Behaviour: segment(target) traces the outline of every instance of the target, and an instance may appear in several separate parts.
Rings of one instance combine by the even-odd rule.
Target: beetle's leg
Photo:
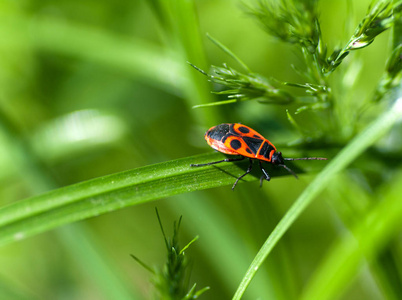
[[[260,187],[262,187],[263,178],[264,179],[268,181],[270,181],[271,178],[270,177],[268,173],[264,168],[262,165],[261,160],[259,160],[259,164],[262,172],[263,172],[263,174],[260,179]]]
[[[264,179],[264,175],[261,175],[260,180],[260,187],[262,187],[262,184]]]
[[[220,163],[225,162],[230,162],[243,160],[246,157],[242,156],[239,158],[227,158],[223,160],[212,162],[207,163],[203,164],[190,164],[191,167],[197,167],[211,165]]]
[[[239,180],[251,172],[252,168],[252,164],[253,162],[251,158],[250,159],[250,164],[248,168],[244,174],[237,178],[237,179],[232,187],[232,190],[234,190],[234,189],[237,184]]]

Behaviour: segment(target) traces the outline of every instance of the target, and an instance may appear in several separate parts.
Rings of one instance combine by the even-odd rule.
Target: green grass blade
[[[227,210],[221,210],[221,203],[209,201],[210,193],[197,193],[191,197],[191,203],[186,195],[181,195],[177,196],[178,200],[175,205],[170,201],[173,210],[185,216],[184,222],[187,224],[187,220],[191,220],[191,226],[196,228],[196,232],[200,237],[200,241],[195,244],[202,255],[208,258],[209,263],[212,267],[209,271],[217,274],[220,279],[220,287],[230,291],[236,289],[238,280],[242,278],[244,271],[248,267],[248,263],[253,257],[254,249],[254,245],[247,243],[241,238],[234,239],[232,234],[235,227],[236,220],[232,220],[228,214]],[[262,272],[255,280],[252,287],[248,291],[248,296],[252,299],[281,299],[275,291],[272,280],[266,272]],[[237,192],[232,193],[228,187],[228,196]],[[207,216],[208,220],[207,223],[205,218],[199,216]],[[239,195],[232,195],[236,198]]]
[[[214,102],[203,104],[193,106],[192,108],[201,108],[213,106],[223,105],[235,103],[240,101],[237,99],[231,99],[229,100],[224,100],[216,102]]]
[[[223,155],[218,153],[212,153],[175,160],[102,177],[65,187],[6,206],[0,209],[0,246],[56,227],[65,224],[95,216],[129,206],[152,201],[160,198],[193,191],[226,185],[232,185],[237,177],[244,173],[248,165],[248,161],[237,163],[224,163],[218,166],[198,167],[190,167],[190,163],[205,163],[222,159]],[[261,175],[255,170],[254,176],[246,176],[243,181],[254,181]],[[288,175],[283,169],[270,171],[273,176]]]
[[[319,193],[325,189],[326,185],[330,183],[332,176],[344,169],[354,160],[370,146],[374,143],[389,130],[402,115],[402,99],[400,96],[388,111],[384,113],[356,137],[345,147],[341,151],[335,158],[331,160],[325,168],[303,192],[274,229],[257,254],[248,269],[233,298],[237,300],[241,298],[257,271],[265,260],[274,247],[289,228]]]
[[[216,45],[220,48],[226,53],[230,56],[242,66],[248,73],[252,73],[248,66],[237,56],[228,48],[213,37],[208,33],[207,32],[207,37]]]
[[[320,267],[313,277],[306,289],[301,299],[331,299],[338,298],[344,289],[349,285],[364,261],[371,261],[387,243],[393,235],[399,231],[402,225],[402,201],[400,201],[400,196],[402,192],[401,182],[402,178],[401,173],[398,179],[392,182],[387,192],[382,191],[380,196],[383,200],[373,207],[351,231],[352,234],[347,234],[333,247]]]
[[[140,295],[133,290],[128,288],[129,284],[120,278],[118,269],[105,254],[102,248],[94,235],[89,228],[80,223],[70,226],[61,228],[58,233],[62,238],[61,240],[67,249],[71,252],[77,263],[78,268],[77,272],[83,274],[87,273],[87,276],[93,280],[98,285],[100,285],[99,290],[106,299],[136,300],[141,299]]]

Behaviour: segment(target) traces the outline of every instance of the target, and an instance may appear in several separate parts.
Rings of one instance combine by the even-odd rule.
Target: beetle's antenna
[[[327,160],[327,158],[317,157],[307,157],[303,158],[284,158],[284,160],[292,161],[297,160]],[[284,165],[278,165],[284,167],[287,171],[291,173],[297,180],[298,178],[298,177],[295,172],[290,169],[290,168],[283,164]]]
[[[299,160],[327,160],[327,158],[317,157],[306,157],[304,158],[284,158],[284,160],[290,160],[288,161]]]
[[[295,172],[285,165],[278,165],[284,167],[287,171],[293,175],[297,180],[298,178],[298,177]]]

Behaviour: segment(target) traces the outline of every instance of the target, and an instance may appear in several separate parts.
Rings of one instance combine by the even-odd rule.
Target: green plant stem
[[[335,174],[343,170],[370,146],[373,144],[391,128],[398,119],[402,117],[402,98],[400,94],[390,109],[381,115],[363,131],[350,142],[347,146],[343,148],[335,158],[331,160],[321,173],[315,179],[303,192],[274,229],[257,254],[249,267],[232,300],[240,300],[243,294],[258,270],[269,254],[281,238],[294,222],[308,206],[320,192],[322,192]]]
[[[394,19],[393,38],[393,44],[394,48],[402,44],[402,1],[398,0],[394,0],[393,2],[394,6]]]

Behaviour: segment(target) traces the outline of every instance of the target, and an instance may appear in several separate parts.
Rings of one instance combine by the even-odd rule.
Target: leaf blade
[[[402,116],[402,99],[399,94],[398,97],[391,108],[380,116],[370,124],[346,146],[341,150],[337,156],[333,159],[304,191],[298,198],[292,206],[282,218],[261,247],[249,267],[232,299],[235,300],[241,299],[245,291],[258,270],[276,245],[294,222],[309,205],[320,192],[324,189],[326,185],[330,183],[332,176],[343,170],[355,159],[389,130]]]
[[[209,153],[197,156],[189,157],[143,167],[90,180],[47,192],[43,194],[23,200],[0,209],[0,246],[65,224],[96,216],[126,207],[156,200],[161,198],[183,193],[226,185],[232,185],[236,178],[245,172],[248,165],[248,161],[237,163],[223,163],[218,166],[198,167],[190,167],[190,163],[203,163],[222,159],[222,153]],[[282,168],[270,170],[271,177],[289,175]],[[256,181],[260,175],[259,170],[255,168],[254,176],[247,176],[241,181]],[[299,174],[303,172],[301,168],[296,168]]]

